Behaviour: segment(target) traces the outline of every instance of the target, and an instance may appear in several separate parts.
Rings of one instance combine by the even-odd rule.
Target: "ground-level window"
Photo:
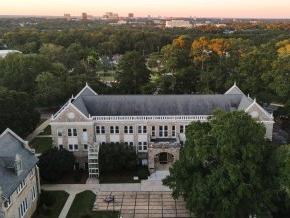
[[[78,151],[78,144],[69,144],[68,146],[68,150],[71,151]]]

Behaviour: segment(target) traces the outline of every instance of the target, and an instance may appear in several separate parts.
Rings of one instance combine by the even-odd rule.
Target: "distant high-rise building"
[[[88,17],[87,13],[83,12],[82,15],[82,20],[87,20],[88,18]]]
[[[69,13],[65,13],[67,14],[64,14],[64,18],[68,21],[72,20],[71,19],[71,15]]]
[[[128,18],[134,18],[134,13],[129,13],[128,16]]]
[[[118,20],[119,18],[118,14],[116,13],[110,12],[106,12],[104,16],[103,14],[103,19],[110,20]]]

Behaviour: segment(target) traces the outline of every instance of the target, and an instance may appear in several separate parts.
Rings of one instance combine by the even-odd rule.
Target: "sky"
[[[0,15],[42,15],[61,16],[65,13],[69,13],[73,16],[79,16],[82,12],[86,12],[91,15],[96,16],[100,16],[109,11],[119,13],[120,16],[127,16],[128,12],[133,12],[137,16],[145,16],[149,15],[153,16],[176,17],[212,17],[263,18],[290,18],[290,0],[0,0]]]

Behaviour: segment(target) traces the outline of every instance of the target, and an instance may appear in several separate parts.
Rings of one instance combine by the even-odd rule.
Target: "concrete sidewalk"
[[[49,125],[51,120],[49,119],[48,119],[39,126],[28,136],[27,136],[26,140],[30,142],[31,141],[37,136]]]

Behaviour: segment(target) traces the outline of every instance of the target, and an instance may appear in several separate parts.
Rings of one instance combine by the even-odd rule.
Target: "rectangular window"
[[[78,145],[76,144],[74,144],[74,150],[77,151],[78,151]]]
[[[72,136],[72,129],[68,129],[68,136]]]
[[[129,129],[129,133],[132,134],[133,134],[133,126],[130,126]]]
[[[100,126],[96,126],[96,134],[100,134],[101,133],[100,128]]]
[[[84,150],[88,150],[88,145],[86,144],[84,144],[83,147]]]
[[[153,137],[155,137],[155,126],[152,126],[151,131],[152,138]]]
[[[164,137],[168,137],[168,126],[164,126]]]
[[[159,137],[163,137],[163,126],[159,126]]]
[[[83,129],[83,132],[87,132],[87,129]]]
[[[27,212],[28,206],[27,202],[27,198],[25,198],[25,200],[21,202],[19,209],[18,207],[19,215],[20,217],[24,217],[25,213]]]
[[[182,125],[180,125],[180,133],[184,133],[184,126]]]
[[[63,130],[62,129],[58,129],[57,132],[58,137],[62,137],[63,135]]]
[[[110,126],[110,133],[113,134],[119,134],[119,126]]]
[[[73,137],[77,136],[77,129],[75,128],[72,128],[68,129],[68,136],[75,136]]]
[[[129,145],[132,146],[133,146],[133,142],[130,142]]]
[[[177,136],[176,135],[175,128],[175,126],[172,126],[171,130],[173,130],[171,132],[173,137]]]
[[[143,126],[143,133],[147,133],[147,126]]]
[[[77,136],[77,129],[74,128],[73,131],[73,136]]]
[[[101,129],[101,133],[104,134],[105,134],[105,126],[102,126]]]
[[[68,146],[68,150],[71,151],[73,151],[74,147],[72,144],[69,144]]]
[[[128,126],[124,126],[124,133],[127,134],[128,134]]]
[[[138,126],[138,133],[141,134],[146,134],[147,132],[147,126]]]
[[[34,185],[31,192],[32,194],[32,200],[34,201],[36,198],[36,192],[35,187]]]

